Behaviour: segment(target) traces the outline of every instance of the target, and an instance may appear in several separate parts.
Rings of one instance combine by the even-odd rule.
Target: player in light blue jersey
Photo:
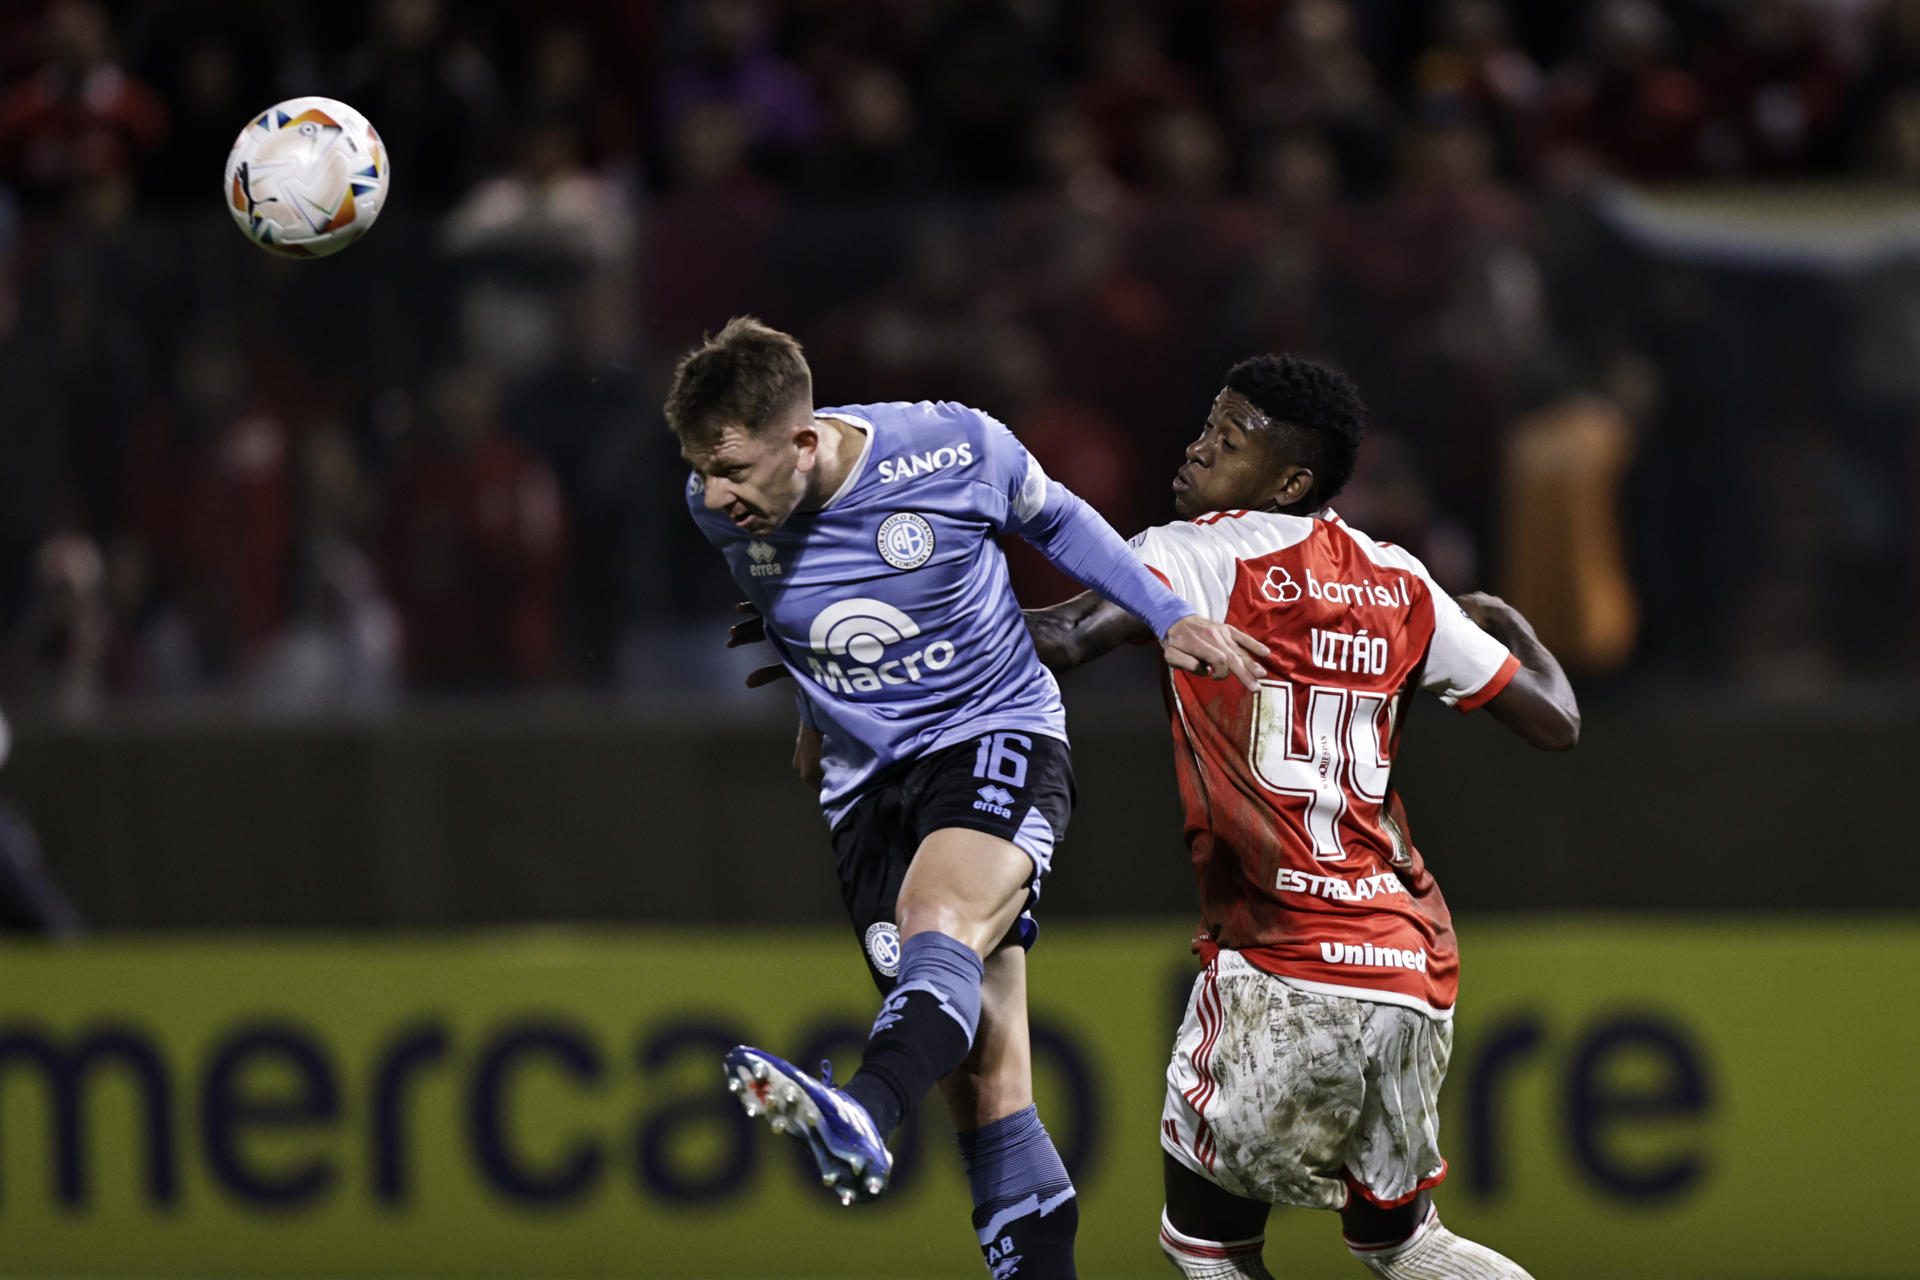
[[[815,409],[810,374],[797,341],[742,317],[679,362],[665,412],[693,469],[686,491],[691,512],[764,619],[766,634],[799,684],[802,721],[822,737],[822,792],[847,908],[884,1001],[857,1071],[842,1089],[745,1045],[727,1054],[728,1081],[750,1112],[808,1141],[826,1183],[848,1204],[883,1192],[892,1164],[883,1140],[937,1080],[947,1100],[975,1197],[975,1230],[996,1280],[1073,1277],[1074,1189],[1033,1108],[1026,1012],[1025,947],[1033,942],[1032,907],[1072,807],[1073,783],[1058,685],[1037,659],[995,537],[1009,531],[1028,539],[1064,570],[1141,619],[1177,667],[1255,684],[1252,661],[1265,647],[1200,616],[1147,571],[1098,515],[1048,476],[1000,422],[962,405],[920,402]]]

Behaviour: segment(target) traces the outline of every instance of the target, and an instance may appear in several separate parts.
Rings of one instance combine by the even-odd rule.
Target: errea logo
[[[750,574],[754,577],[779,576],[783,575],[783,567],[775,560],[776,550],[771,544],[761,540],[754,540],[747,545],[747,555],[750,561]]]
[[[870,692],[923,680],[924,673],[942,670],[953,662],[957,651],[952,643],[942,640],[884,661],[889,648],[913,639],[921,633],[917,622],[890,603],[870,598],[854,598],[835,602],[819,613],[810,625],[808,668],[813,680],[832,693]],[[852,659],[846,667],[835,659]]]
[[[989,813],[1000,818],[1009,819],[1013,816],[1011,808],[1014,798],[1011,792],[1000,786],[992,784],[979,788],[976,794],[980,797],[972,806],[975,810]]]

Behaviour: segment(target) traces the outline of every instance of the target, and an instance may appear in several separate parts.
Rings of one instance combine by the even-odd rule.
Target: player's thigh
[[[1344,1167],[1366,1100],[1367,1057],[1363,1036],[1366,1007],[1359,1001],[1299,991],[1252,966],[1236,952],[1223,949],[1197,979],[1168,1064],[1162,1114],[1162,1149],[1196,1175],[1244,1199],[1322,1209],[1339,1209],[1349,1196]]]
[[[1037,734],[995,730],[932,755],[914,771],[911,813],[918,839],[900,905],[902,936],[934,928],[961,936],[984,956],[998,943],[1010,922],[1035,903],[1070,818],[1076,793],[1069,747],[1062,741]],[[1037,929],[1030,919],[1021,919],[1021,940],[1031,947]]]
[[[1006,941],[985,961],[980,1022],[968,1058],[939,1084],[956,1132],[975,1129],[1025,1109],[1033,1103],[1026,981],[1026,951],[1015,941]]]
[[[1195,1239],[1219,1242],[1246,1240],[1262,1234],[1272,1207],[1270,1203],[1237,1196],[1194,1172],[1164,1149],[1162,1155],[1165,1206],[1168,1219],[1176,1230]]]
[[[930,832],[922,841],[907,869],[898,899],[899,930],[903,941],[923,932],[935,931],[949,935],[985,957],[1008,934],[1027,902],[1035,872],[1031,855],[1009,840],[969,827],[944,827]]]
[[[901,956],[897,903],[916,837],[906,815],[904,798],[897,786],[882,786],[860,800],[834,829],[832,838],[843,901],[853,930],[874,983],[883,994],[891,991],[896,982]]]

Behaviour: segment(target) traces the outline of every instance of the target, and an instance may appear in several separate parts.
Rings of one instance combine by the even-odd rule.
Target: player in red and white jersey
[[[1133,540],[1137,554],[1193,607],[1268,646],[1257,690],[1174,670],[1166,680],[1176,766],[1202,911],[1201,973],[1169,1067],[1162,1133],[1167,1196],[1161,1246],[1187,1277],[1263,1277],[1263,1223],[1274,1202],[1338,1210],[1354,1256],[1387,1280],[1527,1276],[1516,1264],[1443,1228],[1427,1194],[1446,1172],[1438,1147],[1437,1102],[1449,1055],[1458,963],[1448,907],[1408,832],[1389,778],[1410,696],[1423,689],[1462,712],[1482,707],[1537,746],[1563,750],[1578,741],[1578,710],[1564,674],[1518,613],[1492,596],[1447,597],[1413,555],[1350,530],[1326,505],[1351,476],[1365,413],[1352,383],[1336,372],[1293,357],[1262,356],[1235,365],[1173,483],[1181,522],[1152,528]],[[1043,662],[1073,667],[1138,636],[1139,623],[1091,595],[1027,614]]]
[[[1184,598],[1269,645],[1260,688],[1219,697],[1178,672],[1171,687],[1175,757],[1206,932],[1216,945],[1232,948],[1254,966],[1308,988],[1404,1005],[1444,1016],[1455,1002],[1457,963],[1450,919],[1438,887],[1389,810],[1389,773],[1404,699],[1418,686],[1465,711],[1482,705],[1504,689],[1519,669],[1518,660],[1435,585],[1411,554],[1367,540],[1331,514],[1311,517],[1236,509],[1148,530],[1135,540],[1136,552]]]

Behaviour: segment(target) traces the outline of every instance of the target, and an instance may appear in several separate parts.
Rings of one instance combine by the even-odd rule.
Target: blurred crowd
[[[1607,0],[1561,4],[1460,0],[373,0],[240,5],[213,0],[0,3],[0,695],[77,716],[112,703],[231,697],[268,712],[376,710],[405,695],[587,686],[641,691],[673,683],[733,590],[681,511],[681,469],[657,408],[674,357],[732,314],[750,310],[807,342],[821,404],[938,397],[991,410],[1123,531],[1169,516],[1166,482],[1229,363],[1256,350],[1298,350],[1346,368],[1371,405],[1370,441],[1342,514],[1377,536],[1413,546],[1450,588],[1492,584],[1531,606],[1585,671],[1656,670],[1687,679],[1806,680],[1908,664],[1920,598],[1914,388],[1863,392],[1820,289],[1649,260],[1595,215],[1604,184],[1808,180],[1920,184],[1920,0]],[[379,227],[340,258],[292,264],[251,249],[231,226],[217,190],[233,135],[263,105],[310,92],[350,101],[381,130],[395,174]],[[1036,600],[1067,588],[1025,556],[1019,579]]]

